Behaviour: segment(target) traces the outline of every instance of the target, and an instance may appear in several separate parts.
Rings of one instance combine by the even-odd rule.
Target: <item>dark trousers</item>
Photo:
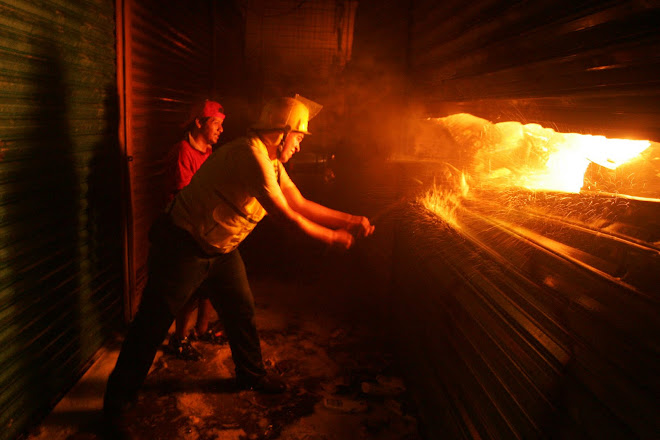
[[[104,402],[106,412],[119,411],[134,400],[146,377],[157,351],[167,334],[177,312],[193,294],[203,294],[210,299],[215,309],[219,311],[230,346],[237,376],[248,378],[262,376],[266,373],[263,366],[260,344],[255,322],[255,308],[244,265],[238,249],[226,254],[210,255],[203,253],[188,233],[174,226],[168,221],[156,222],[150,233],[152,244],[150,251],[148,270],[149,275],[140,306],[124,340],[116,365],[108,380]]]

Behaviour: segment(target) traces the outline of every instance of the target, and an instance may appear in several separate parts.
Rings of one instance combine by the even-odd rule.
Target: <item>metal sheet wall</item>
[[[558,207],[557,219],[572,211],[568,225],[557,226],[553,219],[506,218],[506,224],[480,212],[464,212],[471,235],[466,236],[412,208],[392,218],[394,231],[392,313],[393,338],[401,338],[400,357],[410,370],[411,387],[417,394],[430,438],[652,438],[657,435],[658,385],[655,372],[658,367],[658,302],[657,289],[658,251],[656,233],[643,243],[611,235],[586,222],[575,221],[583,210],[602,214],[617,209],[616,222],[630,221],[629,230],[657,230],[657,202],[634,202],[614,198],[597,205],[593,198],[567,197]],[[408,40],[407,70],[409,95],[413,104],[422,104],[426,117],[468,112],[495,121],[535,122],[566,132],[573,131],[619,137],[659,139],[660,81],[660,33],[656,24],[660,10],[657,2],[617,1],[561,1],[509,2],[484,0],[476,2],[408,0],[409,33],[399,33]],[[424,179],[411,165],[400,172],[401,180]],[[402,18],[390,14],[380,20],[386,30]],[[490,194],[489,200],[508,207],[512,200]],[[540,227],[528,236],[520,233],[532,223]],[[554,251],[559,240],[566,254]],[[420,159],[421,166],[432,169],[433,165]],[[510,210],[517,216],[522,209],[517,206]]]
[[[190,105],[195,99],[212,97],[213,91],[214,36],[213,29],[214,11],[213,2],[202,0],[183,2],[162,2],[155,0],[126,0],[122,5],[120,34],[123,51],[123,78],[125,138],[129,176],[130,209],[128,243],[129,265],[128,270],[129,294],[128,319],[135,313],[146,279],[146,264],[149,246],[147,234],[154,219],[165,206],[166,196],[164,185],[165,157],[167,152],[182,136],[182,125],[187,118]]]
[[[660,10],[657,2],[635,1],[558,1],[510,2],[483,0],[466,5],[459,1],[413,0],[411,4],[410,55],[410,70],[415,98],[426,104],[429,115],[438,116],[460,112],[468,112],[493,121],[508,120],[535,122],[567,132],[574,131],[595,133],[613,136],[660,140],[659,112],[660,106],[660,33],[657,26]]]
[[[470,189],[470,198],[437,200],[456,219],[450,224],[413,201],[433,185],[447,189],[447,172],[440,162],[422,161],[391,162],[365,167],[364,210],[374,214],[377,233],[354,250],[373,274],[372,285],[360,293],[363,300],[370,300],[375,314],[381,315],[382,329],[406,375],[408,389],[415,398],[426,439],[614,439],[655,438],[660,427],[658,417],[660,385],[656,377],[660,362],[657,342],[660,331],[657,287],[660,258],[658,222],[660,205],[657,201],[629,199],[605,194],[534,193],[523,189],[504,191]]]
[[[502,195],[486,194],[487,198],[457,209],[461,229],[454,230],[421,209],[409,208],[396,230],[394,324],[403,342],[399,348],[421,407],[429,438],[496,438],[611,439],[652,438],[658,433],[657,370],[658,300],[654,290],[659,256],[657,247],[607,235],[600,230],[553,219],[545,221],[528,214],[547,202],[555,211],[565,211],[567,207],[599,202],[632,215],[627,221],[643,215],[657,216],[657,203],[615,201],[564,197],[559,204],[556,198],[538,195],[539,204],[524,205],[501,218],[483,213],[494,205],[501,206]]]
[[[0,439],[12,439],[46,413],[60,396],[78,379],[121,317],[122,268],[119,146],[117,140],[117,101],[115,67],[114,3],[108,0],[67,1],[63,0],[0,1],[0,348]]]

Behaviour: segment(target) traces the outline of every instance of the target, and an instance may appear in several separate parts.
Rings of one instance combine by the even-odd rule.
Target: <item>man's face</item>
[[[223,125],[224,118],[216,117],[209,117],[200,128],[201,133],[205,140],[208,145],[213,145],[217,143],[220,135],[223,131]]]
[[[305,135],[303,133],[293,132],[289,132],[286,138],[279,158],[282,163],[286,163],[296,153],[300,150],[300,144],[304,138]]]

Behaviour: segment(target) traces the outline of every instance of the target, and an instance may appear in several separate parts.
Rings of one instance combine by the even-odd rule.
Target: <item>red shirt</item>
[[[171,155],[171,165],[169,174],[171,177],[168,186],[168,202],[172,200],[179,191],[188,185],[193,176],[212,152],[210,147],[203,153],[193,147],[188,140],[183,140],[174,145]]]

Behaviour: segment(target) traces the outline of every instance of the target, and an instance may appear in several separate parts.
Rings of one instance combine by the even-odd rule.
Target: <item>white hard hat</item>
[[[312,118],[319,112],[322,106],[312,101],[297,95],[295,98],[285,97],[273,99],[265,105],[257,122],[251,126],[256,130],[275,130],[292,131],[307,134],[311,134],[308,130],[308,122]]]

